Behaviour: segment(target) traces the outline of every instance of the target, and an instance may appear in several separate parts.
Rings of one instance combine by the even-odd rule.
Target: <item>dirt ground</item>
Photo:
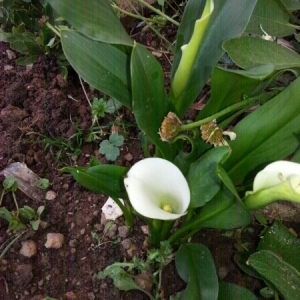
[[[42,141],[43,137],[31,133],[37,133],[50,138],[61,138],[68,140],[76,131],[72,122],[86,133],[91,125],[91,116],[90,109],[77,75],[70,68],[67,82],[63,78],[54,58],[50,56],[41,57],[39,62],[30,67],[17,66],[7,53],[10,45],[0,42],[0,172],[13,162],[23,162],[41,178],[47,178],[52,185],[48,188],[57,194],[54,200],[33,200],[20,191],[16,192],[19,208],[28,205],[36,210],[41,205],[45,205],[45,210],[42,215],[42,219],[46,224],[45,228],[40,227],[37,231],[29,230],[14,244],[0,261],[0,300],[20,299],[25,300],[40,300],[47,296],[59,299],[78,300],[149,299],[146,295],[138,291],[122,292],[115,288],[111,279],[97,280],[97,273],[113,262],[131,260],[133,256],[144,257],[146,252],[143,243],[146,238],[141,229],[143,223],[137,219],[133,229],[128,231],[121,216],[103,237],[103,243],[100,247],[92,236],[92,231],[103,236],[105,221],[101,215],[101,208],[108,197],[92,193],[78,185],[69,174],[61,173],[59,168],[68,165],[88,166],[92,155],[98,157],[102,163],[108,163],[103,155],[98,152],[100,140],[92,143],[83,142],[78,156],[65,154],[57,159],[58,148],[54,146],[51,152]],[[235,283],[257,292],[262,284],[246,277],[234,263],[232,257],[237,252],[234,238],[224,236],[222,231],[207,230],[198,234],[196,239],[209,247],[215,260],[217,273],[222,280]],[[138,127],[125,127],[126,139],[116,164],[130,167],[144,157],[140,144]],[[183,289],[186,285],[177,275],[174,262],[170,262],[163,274],[162,288],[166,299],[172,294]],[[108,117],[100,121],[100,125],[106,125],[110,122],[121,126],[120,120],[134,124],[134,117],[123,107],[115,117]],[[45,247],[47,233],[60,233],[65,237],[62,247],[58,249]],[[37,246],[37,253],[31,259],[20,254],[22,242],[31,239]],[[0,219],[0,245],[9,239],[15,232],[7,232],[7,221]],[[10,211],[15,209],[12,197],[9,193],[4,198],[3,205]],[[153,40],[146,45],[153,48],[157,47],[157,41]],[[85,84],[90,99],[97,94],[89,91]],[[110,129],[107,129],[103,138],[107,138]],[[1,175],[0,184],[5,179]],[[254,239],[255,233],[249,236]]]

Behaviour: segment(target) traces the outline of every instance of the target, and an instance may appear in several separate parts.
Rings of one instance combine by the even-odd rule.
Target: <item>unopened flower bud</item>
[[[166,141],[166,142],[170,141],[175,137],[176,137],[179,132],[180,126],[181,126],[181,122],[175,113],[171,112],[169,112],[167,116],[164,119],[159,130],[159,133],[162,141]]]

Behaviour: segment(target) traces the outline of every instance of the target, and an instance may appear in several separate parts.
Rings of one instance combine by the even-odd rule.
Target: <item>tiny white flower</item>
[[[149,218],[163,220],[173,220],[185,215],[190,202],[190,192],[187,181],[179,169],[172,163],[166,160],[159,158],[148,158],[140,161],[133,166],[129,171],[124,181],[125,187],[127,191],[129,199],[134,209],[140,214]]]

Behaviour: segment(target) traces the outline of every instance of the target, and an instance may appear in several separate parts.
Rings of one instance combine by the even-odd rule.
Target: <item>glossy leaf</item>
[[[175,256],[175,261],[177,270],[180,276],[184,281],[188,283],[187,287],[185,291],[181,292],[179,299],[186,300],[195,299],[195,295],[199,299],[207,300],[205,299],[213,300],[218,298],[218,281],[215,268],[214,262],[210,252],[208,248],[201,244],[196,244],[190,243],[181,245]]]
[[[236,140],[229,142],[232,149],[232,154],[224,164],[224,166],[235,185],[240,184],[248,180],[252,180],[259,171],[270,162],[282,159],[286,157],[295,151],[299,144],[297,137],[300,131],[300,77],[292,83],[282,92],[238,123],[232,130],[237,134]]]
[[[127,168],[113,165],[97,165],[89,168],[83,167],[65,167],[60,171],[71,173],[74,179],[80,184],[86,188],[94,192],[105,195],[118,198],[122,198],[126,197],[126,192],[123,181],[124,177],[128,170]]]
[[[224,68],[218,67],[214,68],[211,78],[211,95],[209,100],[199,114],[197,118],[199,120],[206,117],[211,115],[237,102],[242,100],[245,95],[249,96],[258,84],[267,77],[272,74],[275,68],[273,64],[269,64],[261,66],[248,70],[231,70]]]
[[[61,36],[61,40],[65,56],[78,74],[88,83],[95,88],[119,101],[127,107],[131,109],[131,93],[129,73],[129,56],[114,46],[100,42],[94,41],[84,36],[77,32],[73,31],[63,30]]]
[[[223,45],[224,50],[225,50],[233,61],[240,67],[244,69],[247,69],[267,64],[274,64],[276,69],[276,70],[280,70],[290,68],[300,68],[300,55],[274,42],[265,40],[260,38],[252,37],[248,36],[244,36],[239,38],[226,41]]]
[[[220,284],[219,282],[219,289],[218,300],[227,300],[234,299],[253,300],[257,300],[257,297],[249,290],[238,285],[230,283],[225,282],[221,282]]]
[[[268,250],[262,250],[251,255],[248,260],[248,264],[258,272],[264,279],[268,284],[268,282],[282,295],[285,300],[291,300],[300,299],[300,274],[295,268],[284,261],[277,255],[272,252]]]
[[[241,35],[245,29],[251,14],[256,4],[256,0],[243,0],[245,1],[233,0],[226,1],[220,0],[214,0],[214,10],[211,17],[203,39],[196,57],[186,88],[179,98],[172,100],[175,104],[179,117],[182,117],[186,110],[194,101],[202,89],[214,68],[224,52],[221,46],[224,41]],[[177,34],[178,39],[176,47],[177,51],[172,68],[172,80],[181,59],[181,51],[178,51],[182,45],[187,43],[190,39],[194,25],[191,21],[198,19],[201,15],[205,1],[194,0],[190,0],[187,5]]]
[[[132,98],[132,105],[137,124],[141,130],[145,132],[150,139],[161,152],[164,158],[171,160],[174,156],[174,144],[172,148],[168,143],[162,141],[158,133],[159,129],[164,118],[171,109],[164,86],[164,74],[160,65],[154,57],[142,46],[138,44],[135,44],[132,52],[131,63]]]
[[[295,26],[289,22],[290,15],[283,5],[277,0],[258,0],[246,30],[247,32],[256,34],[261,36],[264,34],[260,27],[261,26],[268,35],[278,37],[282,37],[290,35],[294,33],[299,26]],[[283,2],[288,2],[285,0],[285,1],[281,0]]]
[[[300,240],[294,235],[283,225],[278,221],[276,220],[272,226],[268,230],[264,235],[259,244],[257,248],[258,251],[265,250],[269,250],[278,255],[282,260],[291,265],[300,272],[300,258],[298,254],[300,251]]]
[[[189,171],[186,178],[188,182],[190,189],[191,193],[191,197],[190,208],[195,208],[203,206],[215,196],[220,189],[221,181],[217,174],[217,165],[228,157],[230,151],[230,147],[218,147],[212,149],[208,151],[197,160],[190,165]]]
[[[300,10],[300,4],[298,0],[280,0],[280,1],[285,7],[288,11],[292,12],[298,10]]]
[[[96,1],[92,0],[85,0],[84,2],[80,0],[72,0],[72,4],[67,0],[49,0],[48,3],[52,6],[55,11],[79,31],[91,39],[107,43],[128,45],[132,45],[132,41],[126,32],[116,14],[113,10],[108,0],[100,0]]]

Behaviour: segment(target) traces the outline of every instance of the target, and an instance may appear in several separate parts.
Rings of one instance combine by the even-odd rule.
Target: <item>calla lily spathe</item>
[[[135,164],[129,171],[124,181],[125,186],[130,201],[133,207],[139,214],[151,219],[168,220],[174,220],[186,214],[186,212],[190,202],[190,192],[187,181],[179,169],[172,163],[166,160],[159,158],[147,158]]]
[[[244,204],[251,210],[252,210],[267,206],[269,204],[278,200],[285,200],[300,203],[300,164],[288,161],[278,161],[270,164],[257,174],[254,180],[252,192],[247,192],[244,200]]]

